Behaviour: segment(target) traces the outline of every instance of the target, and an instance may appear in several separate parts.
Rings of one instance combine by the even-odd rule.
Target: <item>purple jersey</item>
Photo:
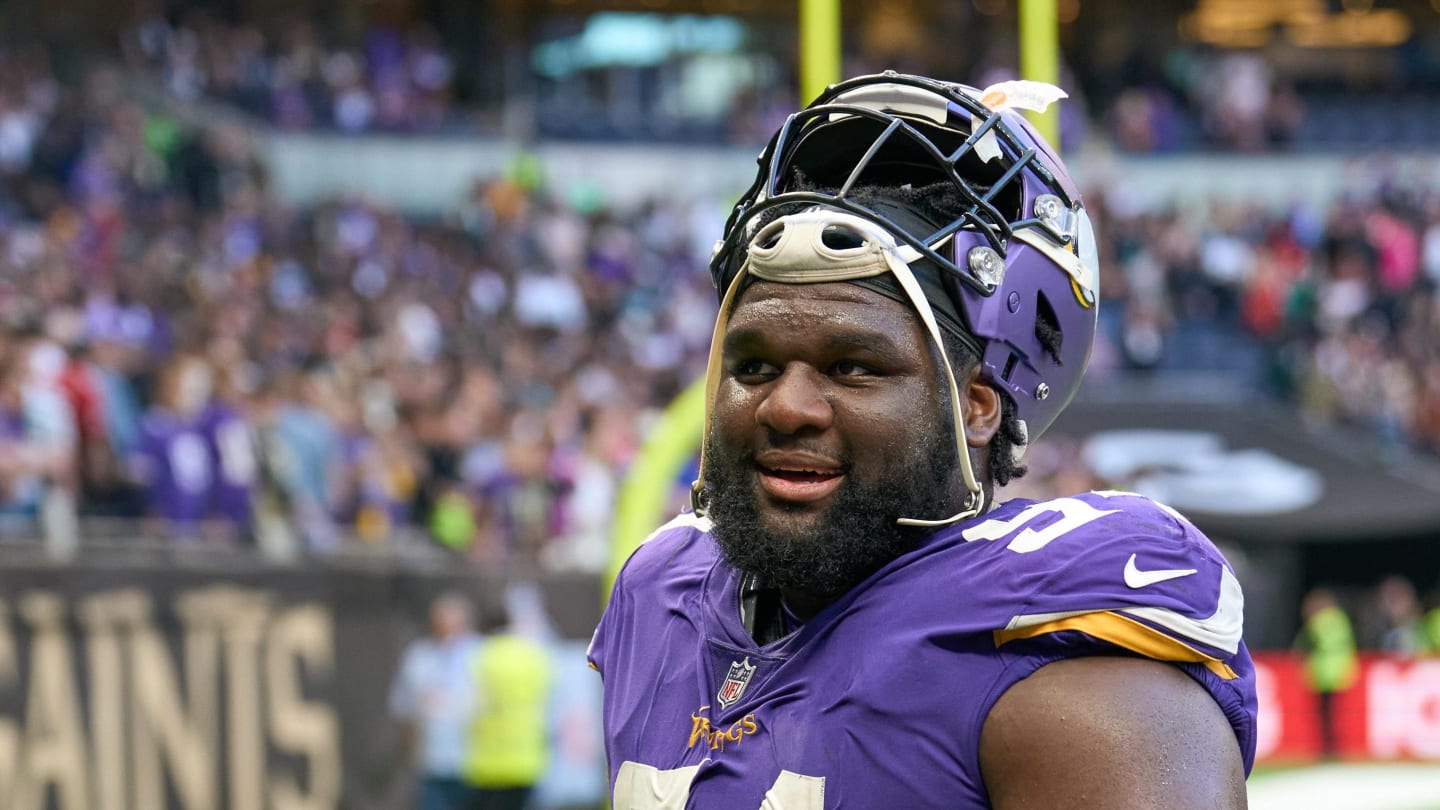
[[[151,516],[164,518],[182,526],[194,526],[205,517],[210,491],[214,477],[213,460],[201,426],[194,420],[183,420],[166,411],[154,409],[142,421],[138,450],[139,474],[145,486]]]
[[[1132,654],[1175,663],[1211,693],[1233,726],[1248,771],[1254,756],[1256,703],[1252,663],[1241,637],[1243,600],[1238,582],[1215,546],[1178,513],[1131,493],[1097,492],[1042,502],[1012,500],[983,516],[936,531],[916,549],[894,560],[790,634],[763,646],[755,645],[738,616],[740,575],[722,560],[704,519],[685,513],[657,532],[626,563],[591,645],[590,660],[605,680],[604,723],[615,807],[636,810],[664,807],[810,810],[892,807],[977,810],[990,807],[977,759],[981,729],[989,710],[1006,689],[1050,662],[1078,656]]]
[[[252,519],[252,493],[258,477],[258,461],[253,433],[243,414],[231,406],[217,402],[211,404],[202,415],[201,420],[214,470],[211,503],[211,513],[241,528],[249,527]]]

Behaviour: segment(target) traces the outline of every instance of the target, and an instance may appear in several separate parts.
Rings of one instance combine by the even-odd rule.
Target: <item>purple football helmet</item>
[[[1098,258],[1091,224],[1073,182],[1057,156],[1019,112],[987,108],[976,88],[888,72],[834,84],[804,110],[790,116],[760,156],[758,177],[733,210],[710,267],[722,299],[760,246],[775,242],[775,221],[759,228],[762,213],[783,205],[782,212],[822,209],[851,215],[881,228],[902,245],[940,325],[980,355],[984,380],[1011,397],[1030,437],[1038,437],[1074,397],[1088,362],[1097,319]],[[868,185],[921,187],[940,181],[952,184],[962,203],[941,222],[909,216],[893,206],[877,206],[851,194],[852,189]],[[850,239],[865,239],[867,229],[859,227]],[[1046,350],[1042,329],[1055,351]]]

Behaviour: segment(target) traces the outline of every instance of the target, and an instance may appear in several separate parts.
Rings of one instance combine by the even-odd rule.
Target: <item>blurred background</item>
[[[551,763],[536,785],[537,807],[600,807],[606,794],[596,678],[583,664],[614,556],[685,501],[699,429],[676,401],[703,373],[716,302],[705,265],[731,205],[749,183],[762,142],[800,103],[797,4],[738,0],[14,0],[0,6],[0,808],[98,810],[412,807],[427,775],[424,701],[408,691],[408,664],[496,622],[436,619],[432,606],[462,603],[545,646],[552,664],[545,716]],[[1034,498],[1097,488],[1141,490],[1183,511],[1227,551],[1247,592],[1247,639],[1259,663],[1263,721],[1252,807],[1440,809],[1440,94],[1440,0],[1058,0],[1061,144],[1102,238],[1101,330],[1083,394],[1028,456],[1032,472],[1007,494]],[[846,0],[840,4],[842,74],[897,69],[982,86],[1019,75],[1017,0]],[[627,491],[626,478],[656,453],[673,455]]]

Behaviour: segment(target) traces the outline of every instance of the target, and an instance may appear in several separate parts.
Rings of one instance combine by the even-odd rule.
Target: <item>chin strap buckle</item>
[[[698,517],[705,517],[708,506],[708,499],[705,494],[703,482],[697,478],[692,482],[690,490],[690,503],[693,513]]]

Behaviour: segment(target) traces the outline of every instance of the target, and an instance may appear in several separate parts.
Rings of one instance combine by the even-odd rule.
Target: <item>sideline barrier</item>
[[[224,565],[174,558],[169,564],[0,566],[0,807],[9,810],[265,810],[285,808],[391,810],[406,807],[411,775],[386,707],[388,692],[402,647],[421,633],[429,599],[443,590],[460,589],[482,602],[505,592],[511,581],[503,572],[468,569],[408,570],[393,562],[347,567],[339,562],[269,568],[237,558]],[[533,608],[517,611],[511,597],[512,616],[550,639],[558,668],[578,672],[579,681],[559,675],[556,760],[571,793],[601,790],[603,767],[598,741],[598,679],[584,666],[583,647],[598,615],[598,577],[552,575],[535,580]]]
[[[1407,658],[1362,654],[1356,683],[1333,698],[1332,709],[1335,755],[1341,759],[1370,760],[1440,761],[1440,658]],[[1305,680],[1303,656],[1280,652],[1256,652],[1255,657],[1260,708],[1256,762],[1295,763],[1314,761],[1322,757],[1319,701]]]

